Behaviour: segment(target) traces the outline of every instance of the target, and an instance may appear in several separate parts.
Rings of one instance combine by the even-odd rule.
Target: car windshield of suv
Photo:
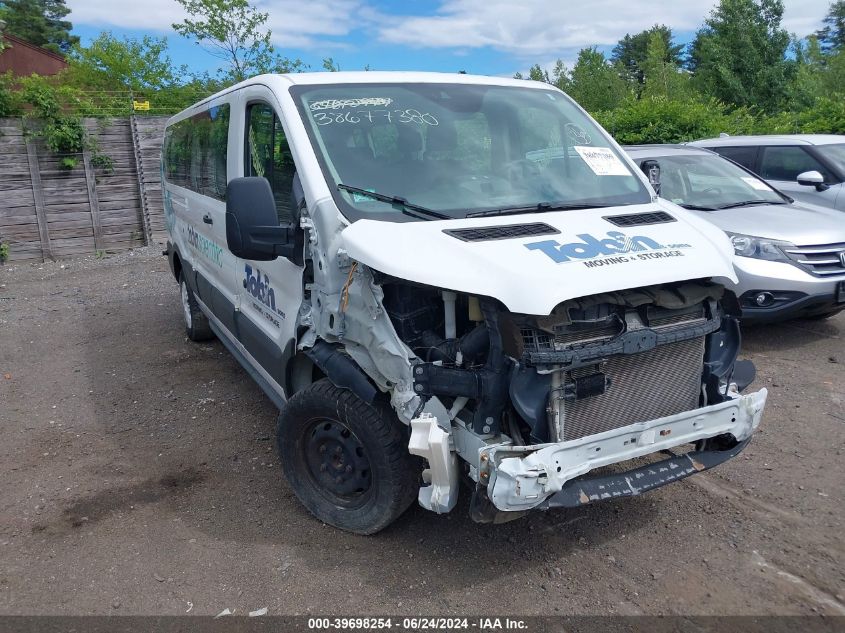
[[[785,201],[783,197],[762,180],[739,167],[730,161],[715,154],[701,153],[651,157],[647,160],[656,160],[659,165],[660,196],[679,205],[709,210],[731,207],[750,206],[756,204],[783,204]]]
[[[539,212],[550,209],[639,204],[650,202],[650,194],[640,178],[636,177],[605,134],[561,92],[543,89],[462,84],[391,84],[296,86],[291,89],[336,202],[348,218],[408,219],[413,204],[415,217],[463,217],[474,214],[493,214],[522,209]]]
[[[816,151],[836,167],[840,174],[845,175],[845,144],[831,144],[827,145],[820,145],[816,146]]]

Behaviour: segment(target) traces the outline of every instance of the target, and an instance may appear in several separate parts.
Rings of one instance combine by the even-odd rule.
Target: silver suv
[[[712,150],[758,174],[778,189],[802,201],[845,211],[845,137],[840,135],[805,134],[807,135],[731,136],[695,141],[689,144]]]
[[[743,168],[706,149],[687,146],[653,145],[626,148],[627,152],[648,176],[660,196],[696,213],[726,232],[731,239],[737,256],[734,261],[739,283],[730,288],[740,300],[742,321],[772,321],[800,317],[828,317],[845,309],[845,226],[841,212],[792,200]]]

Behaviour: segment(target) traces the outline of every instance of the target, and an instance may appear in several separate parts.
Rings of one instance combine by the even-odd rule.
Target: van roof
[[[554,90],[554,86],[538,81],[501,77],[451,73],[407,71],[341,71],[339,72],[323,72],[276,74],[262,74],[243,81],[207,97],[201,101],[190,106],[170,119],[167,125],[183,118],[200,107],[220,97],[243,88],[254,85],[264,85],[270,88],[285,91],[292,85],[364,84],[369,83],[448,83],[478,85],[511,86]]]
[[[297,85],[310,85],[348,83],[461,83],[487,85],[512,85],[523,86],[532,84],[548,88],[549,84],[527,80],[500,77],[454,73],[407,71],[343,71],[337,72],[296,73],[280,75],[275,75]],[[260,79],[268,75],[261,75],[253,79]]]

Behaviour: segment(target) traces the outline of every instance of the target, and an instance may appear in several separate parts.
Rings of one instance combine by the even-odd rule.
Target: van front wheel
[[[418,495],[421,464],[407,451],[408,435],[390,407],[383,403],[367,404],[350,391],[336,387],[327,379],[322,379],[295,394],[282,410],[277,424],[277,440],[283,471],[297,497],[319,520],[341,529],[360,534],[372,534],[386,527],[403,513]]]
[[[192,341],[198,342],[208,340],[214,337],[208,319],[199,307],[188,285],[183,273],[179,274],[180,296],[187,336]]]

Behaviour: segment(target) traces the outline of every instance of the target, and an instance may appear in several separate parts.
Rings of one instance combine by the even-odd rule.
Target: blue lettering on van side
[[[250,264],[245,264],[245,277],[243,281],[243,285],[252,296],[274,312],[276,312],[274,290],[271,286],[268,276],[264,274],[262,279],[262,272],[257,268],[254,270]]]
[[[617,231],[607,232],[607,238],[598,238],[589,234],[579,234],[580,241],[561,244],[555,240],[547,240],[525,244],[526,249],[539,251],[557,263],[562,263],[575,260],[580,261],[634,252],[666,249],[667,247],[648,237],[642,236],[629,236]]]

